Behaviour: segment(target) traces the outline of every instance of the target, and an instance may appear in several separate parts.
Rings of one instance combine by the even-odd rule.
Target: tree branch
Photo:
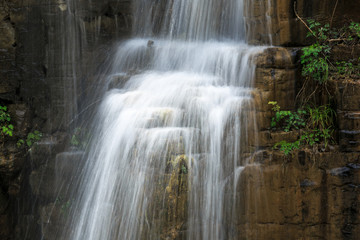
[[[316,36],[315,34],[306,23],[299,15],[296,10],[296,3],[298,2],[294,1],[294,12],[296,16],[304,25],[313,35],[315,38]]]
[[[337,0],[335,5],[333,11],[330,23],[330,29],[332,26],[334,15],[335,14],[338,3],[338,0]]]

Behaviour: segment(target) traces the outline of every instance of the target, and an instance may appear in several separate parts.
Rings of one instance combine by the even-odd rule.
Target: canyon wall
[[[100,89],[99,79],[103,76],[96,69],[106,61],[109,51],[119,40],[128,38],[131,32],[131,0],[79,1],[74,2],[61,0],[39,1],[3,0],[0,4],[0,104],[8,106],[15,128],[15,137],[2,139],[0,149],[0,239],[55,239],[59,226],[63,226],[64,214],[68,202],[59,198],[59,185],[54,176],[58,174],[65,185],[72,172],[73,162],[80,159],[82,152],[69,154],[65,152],[72,134],[68,129],[74,127],[84,116],[78,114],[93,106],[89,99],[96,95],[93,89]],[[281,140],[295,140],[298,136],[298,132],[270,132],[270,122],[273,114],[267,102],[276,100],[283,109],[294,109],[296,95],[302,82],[299,67],[300,48],[310,43],[305,37],[307,30],[295,14],[293,6],[303,19],[312,18],[338,26],[349,20],[360,22],[360,6],[354,1],[319,0],[315,1],[306,0],[292,1],[273,0],[265,1],[255,0],[247,4],[246,17],[249,43],[283,46],[269,48],[256,59],[257,66],[254,95],[259,136],[250,143],[258,149],[252,161],[261,164],[247,167],[243,172],[238,189],[239,203],[243,210],[238,213],[238,229],[246,239],[294,239],[355,239],[359,231],[359,171],[360,131],[359,114],[360,110],[359,85],[357,81],[332,81],[336,96],[338,119],[338,143],[325,153],[318,149],[303,150],[286,157],[271,147]],[[182,239],[185,229],[181,228],[184,216],[184,191],[180,191],[178,197],[169,192],[169,224],[164,223],[164,237]],[[34,130],[40,130],[45,137],[30,150],[16,147],[16,141]],[[347,49],[339,49],[340,55],[345,52],[344,58],[359,57],[359,52]],[[264,3],[270,7],[267,11]]]
[[[91,89],[97,88],[97,81],[96,68],[106,60],[109,49],[120,40],[126,38],[131,33],[131,12],[130,1],[74,1],[52,0],[48,1],[16,0],[2,0],[0,4],[0,105],[7,106],[14,126],[14,136],[1,138],[0,161],[0,239],[41,239],[41,225],[38,220],[40,207],[47,202],[32,192],[29,179],[32,172],[38,172],[54,160],[57,153],[61,152],[69,141],[69,131],[78,119],[77,114],[88,105],[87,96],[94,93]],[[38,129],[44,135],[36,152],[35,146],[30,151],[24,146],[18,148],[16,144],[18,139],[26,139],[27,134]],[[41,160],[36,161],[36,157],[31,157],[38,154]],[[44,177],[41,174],[37,180],[42,181]]]

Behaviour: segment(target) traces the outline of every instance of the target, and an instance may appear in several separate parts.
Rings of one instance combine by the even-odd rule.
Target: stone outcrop
[[[15,100],[16,94],[16,90],[19,86],[19,82],[17,78],[15,57],[16,47],[16,33],[14,25],[10,17],[10,8],[7,1],[2,1],[0,4],[0,53],[0,80],[0,99],[3,99],[7,101]]]
[[[329,82],[329,89],[335,93],[332,97],[335,104],[337,113],[338,145],[331,146],[327,149],[321,147],[305,148],[299,150],[288,156],[272,148],[274,144],[283,140],[294,143],[299,137],[301,131],[293,131],[287,132],[270,130],[270,122],[274,114],[267,102],[276,100],[283,110],[293,110],[296,105],[296,96],[302,83],[299,67],[299,48],[282,48],[274,47],[266,50],[256,58],[257,70],[256,68],[254,98],[255,103],[258,133],[258,138],[249,142],[259,149],[252,158],[252,164],[246,167],[242,173],[238,187],[239,205],[241,210],[238,219],[238,229],[243,239],[288,239],[288,235],[295,239],[355,239],[360,230],[360,218],[358,202],[359,197],[360,163],[359,113],[360,107],[358,76],[348,77],[333,77]],[[339,46],[334,51],[331,61],[341,61],[360,57],[359,52],[351,47]]]
[[[360,130],[359,113],[360,107],[359,103],[360,99],[359,93],[360,89],[360,85],[358,81],[350,80],[349,79],[344,81],[334,81],[337,91],[338,107],[337,111],[338,115],[339,129],[339,143],[342,151],[351,152],[360,152]]]
[[[248,41],[254,44],[268,44],[286,46],[303,46],[309,43],[310,39],[306,39],[307,29],[295,15],[294,6],[297,13],[303,20],[314,19],[323,23],[332,23],[332,26],[342,27],[345,22],[353,21],[358,22],[359,18],[360,6],[357,1],[320,0],[308,1],[310,0],[297,0],[293,1],[283,0],[269,0],[265,1],[259,0],[246,0],[246,6],[245,15],[247,23]]]
[[[87,89],[95,88],[95,78],[89,76],[95,75],[94,62],[98,63],[105,59],[109,49],[115,41],[127,37],[131,31],[131,1],[127,0],[85,1],[64,1],[60,0],[40,1],[34,1],[2,0],[0,4],[0,105],[8,106],[11,117],[11,122],[14,126],[14,137],[5,139],[5,145],[1,139],[0,157],[0,239],[41,239],[41,232],[38,224],[39,216],[36,212],[46,204],[50,204],[43,185],[34,186],[43,176],[48,177],[49,182],[48,189],[55,185],[54,170],[55,166],[46,164],[54,161],[56,154],[63,150],[69,137],[65,131],[79,119],[75,115],[87,106],[87,96],[94,94]],[[27,134],[35,130],[41,131],[45,137],[40,147],[29,152],[23,147],[19,148],[15,145],[18,139],[26,139]]]
[[[247,166],[242,174],[239,194],[245,209],[239,216],[239,228],[243,235],[243,239],[288,239],[290,235],[292,239],[356,239],[360,231],[359,198],[360,169],[358,153],[336,153],[332,152],[322,153],[314,153],[312,150],[300,151],[289,157],[284,156],[278,152],[268,151],[259,152],[256,158],[261,159],[262,165]]]

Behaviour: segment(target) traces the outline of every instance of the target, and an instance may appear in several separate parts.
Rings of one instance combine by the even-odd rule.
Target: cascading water
[[[82,174],[82,179],[78,192],[78,198],[73,210],[71,239],[77,240],[124,239],[172,239],[176,237],[182,239],[227,239],[236,238],[237,210],[238,196],[235,192],[238,178],[251,152],[247,145],[248,138],[255,134],[255,130],[248,127],[254,122],[251,90],[254,67],[252,60],[254,55],[263,49],[259,47],[250,47],[244,43],[245,34],[242,12],[243,0],[223,0],[161,1],[137,0],[135,4],[135,34],[139,37],[121,44],[118,48],[107,83],[108,88],[95,119],[93,139]]]

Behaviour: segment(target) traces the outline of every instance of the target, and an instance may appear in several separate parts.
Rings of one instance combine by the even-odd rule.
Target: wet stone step
[[[108,80],[108,90],[115,89],[113,88],[121,89],[124,87],[127,82],[135,73],[134,74],[128,73],[120,73],[112,75],[111,75]]]
[[[181,109],[175,108],[156,108],[152,110],[150,109],[151,113],[152,112],[150,117],[146,119],[146,122],[144,128],[153,128],[164,127],[177,126],[181,126],[181,123],[185,116],[185,112]]]

